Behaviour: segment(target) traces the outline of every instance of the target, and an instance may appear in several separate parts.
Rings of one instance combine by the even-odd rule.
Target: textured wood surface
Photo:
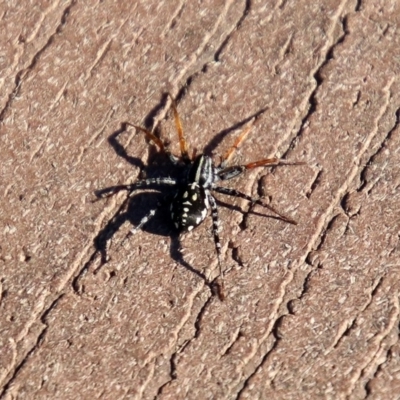
[[[0,4],[0,150],[1,157],[0,330],[0,399],[398,399],[400,395],[399,289],[400,285],[400,2],[386,0],[332,1],[137,1],[34,1],[4,2]],[[158,131],[178,151],[176,135],[165,92],[175,95],[189,145],[214,155],[216,162],[250,120],[255,126],[235,158],[239,164],[277,155],[307,165],[254,170],[227,185],[253,195],[264,194],[278,210],[298,221],[298,226],[286,224],[258,206],[250,209],[247,203],[221,196],[220,220],[227,300],[220,302],[207,283],[219,275],[209,219],[196,230],[179,238],[174,232],[165,209],[142,231],[124,241],[128,232],[160,197],[154,192],[141,193],[128,200],[125,193],[92,204],[95,190],[149,176],[170,174],[165,158],[159,156],[140,133],[123,124],[128,121]]]

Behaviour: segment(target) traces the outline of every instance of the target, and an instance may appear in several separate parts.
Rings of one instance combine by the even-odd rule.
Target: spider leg
[[[170,151],[165,148],[165,146],[161,140],[151,132],[148,130],[136,125],[130,124],[132,123],[127,122],[126,124],[133,127],[138,130],[142,131],[150,141],[151,141],[158,147],[160,151],[168,155],[169,158],[173,164],[177,164],[178,160]]]
[[[182,125],[177,109],[175,101],[172,96],[173,95],[169,94],[170,97],[172,102],[172,108],[174,116],[175,123],[178,134],[179,141],[181,154],[183,159],[185,163],[189,163],[190,162],[190,158],[188,152],[188,148],[187,143],[184,136]]]
[[[265,159],[243,165],[237,165],[225,168],[217,172],[218,176],[220,180],[228,180],[233,178],[243,173],[244,171],[258,167],[269,166],[273,166],[296,165],[304,165],[304,162],[290,162],[276,158],[269,159]]]
[[[130,232],[132,235],[137,233],[143,226],[145,224],[151,219],[153,218],[156,212],[161,205],[161,202],[158,202],[155,208],[151,209],[141,220],[138,225],[130,230]]]
[[[163,177],[165,178],[151,178],[138,181],[132,184],[122,185],[118,185],[103,189],[95,191],[95,194],[98,199],[97,200],[104,198],[110,197],[114,195],[120,191],[125,190],[129,192],[132,192],[138,189],[144,188],[152,186],[173,186],[177,184],[177,181],[174,179]]]
[[[164,145],[162,141],[151,132],[148,130],[136,125],[135,125],[128,122],[126,124],[135,128],[135,129],[139,130],[144,133],[145,133],[146,137],[156,145],[160,150],[161,151],[167,153],[167,152]]]
[[[220,281],[219,286],[218,295],[221,301],[225,299],[224,287],[221,258],[221,246],[219,234],[218,230],[219,226],[219,221],[218,210],[217,205],[215,199],[209,191],[205,191],[210,205],[213,224],[213,233],[215,246],[217,254],[219,269],[219,273]]]
[[[284,221],[290,223],[294,225],[298,225],[296,221],[282,214],[271,206],[263,202],[262,201],[262,200],[258,198],[254,198],[243,193],[239,191],[225,187],[213,186],[212,189],[213,190],[219,193],[231,196],[236,197],[242,198],[254,204],[258,204],[268,209],[277,215]]]
[[[242,131],[242,132],[239,136],[235,141],[234,143],[223,156],[221,160],[220,164],[218,168],[224,169],[232,157],[235,152],[240,146],[242,143],[247,137],[252,127],[252,124]]]
[[[164,202],[162,201],[158,201],[155,208],[151,209],[141,220],[138,225],[130,229],[130,230],[121,243],[122,246],[129,238],[129,237],[134,235],[148,222],[154,217],[158,209],[162,206]]]

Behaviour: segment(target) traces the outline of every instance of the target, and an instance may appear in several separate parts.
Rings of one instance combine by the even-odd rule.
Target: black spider
[[[241,198],[247,200],[253,204],[258,204],[269,209],[285,221],[296,225],[295,221],[283,215],[269,205],[264,203],[258,198],[253,198],[239,191],[216,185],[217,182],[234,178],[247,170],[257,167],[279,165],[298,165],[304,163],[289,163],[276,158],[266,159],[243,165],[226,166],[234,153],[248,135],[251,126],[244,130],[236,140],[231,148],[226,152],[218,166],[214,165],[212,158],[204,154],[189,156],[188,150],[181,123],[174,100],[171,95],[172,107],[179,140],[181,155],[180,159],[172,155],[165,147],[162,141],[147,129],[128,123],[127,124],[145,133],[148,139],[154,143],[160,150],[168,155],[173,164],[183,164],[186,171],[183,178],[178,179],[167,177],[151,178],[138,181],[132,184],[115,186],[96,191],[96,197],[103,198],[111,196],[122,190],[130,192],[140,189],[161,186],[176,186],[176,193],[170,205],[171,218],[179,232],[190,231],[202,223],[206,217],[210,207],[213,223],[213,234],[218,259],[220,283],[218,292],[221,300],[225,297],[223,288],[221,258],[221,245],[218,231],[219,223],[218,210],[215,198],[211,193],[213,191],[227,195]],[[160,204],[156,208],[152,209],[143,217],[138,225],[130,232],[135,233],[154,216]]]

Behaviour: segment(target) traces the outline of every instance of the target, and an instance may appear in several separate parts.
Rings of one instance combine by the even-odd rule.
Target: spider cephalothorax
[[[176,192],[171,201],[170,207],[171,217],[176,228],[181,232],[190,231],[202,223],[206,217],[210,208],[213,222],[213,234],[218,259],[219,271],[221,282],[219,288],[219,297],[223,300],[224,294],[222,277],[221,248],[218,230],[219,221],[217,204],[212,192],[215,192],[244,199],[267,208],[278,215],[282,220],[296,225],[295,221],[283,215],[269,205],[264,203],[258,198],[254,198],[236,190],[217,185],[217,182],[231,179],[241,174],[246,170],[258,167],[277,165],[298,165],[303,163],[289,163],[276,158],[266,159],[243,165],[226,166],[235,151],[245,139],[251,127],[244,130],[231,147],[225,154],[218,166],[214,165],[212,158],[204,154],[191,158],[188,153],[186,141],[184,137],[182,126],[175,103],[171,95],[173,113],[178,133],[181,153],[180,159],[174,156],[167,151],[162,141],[151,132],[139,126],[128,124],[143,132],[161,151],[167,153],[172,163],[183,162],[187,170],[186,175],[182,178],[159,177],[140,180],[132,184],[115,186],[97,191],[96,195],[101,198],[111,196],[121,190],[125,190],[130,193],[139,189],[163,186],[176,187]],[[131,232],[134,233],[138,230],[154,216],[157,208],[148,212]]]

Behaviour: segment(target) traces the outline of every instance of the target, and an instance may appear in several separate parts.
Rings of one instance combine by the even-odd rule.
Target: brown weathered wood
[[[301,1],[111,2],[60,1],[32,5],[32,1],[1,5],[0,70],[1,233],[0,282],[0,398],[53,399],[312,399],[396,399],[400,392],[399,326],[400,128],[400,3],[387,1]],[[255,169],[229,185],[252,195],[264,193],[281,212],[299,221],[297,226],[256,214],[269,213],[257,206],[249,214],[247,203],[217,196],[233,208],[220,208],[227,299],[221,303],[204,280],[219,274],[209,220],[179,241],[162,215],[139,234],[124,240],[132,225],[129,220],[120,226],[111,220],[127,207],[125,192],[93,204],[94,190],[136,180],[150,158],[155,164],[150,173],[165,174],[166,168],[142,134],[124,125],[124,121],[160,129],[176,153],[179,147],[164,93],[178,95],[178,108],[191,149],[212,151],[218,161],[245,125],[254,119],[254,128],[234,159],[243,163],[274,156],[308,163],[303,166]],[[130,221],[137,222],[157,199],[153,192],[133,197]],[[109,262],[102,266],[98,248],[103,246]]]

